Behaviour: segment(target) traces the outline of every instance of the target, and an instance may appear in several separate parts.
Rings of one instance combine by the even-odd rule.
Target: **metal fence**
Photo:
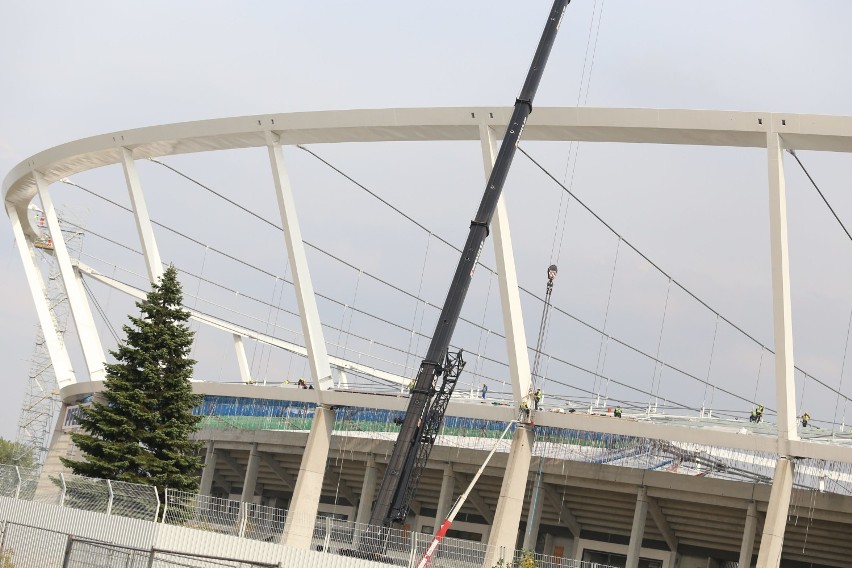
[[[89,478],[67,474],[39,477],[36,470],[0,465],[0,495],[22,500],[45,502],[67,508],[156,522],[262,542],[280,544],[288,521],[290,525],[287,529],[312,536],[310,549],[315,552],[379,561],[391,565],[415,567],[432,541],[431,535],[404,530],[371,526],[321,515],[315,518],[288,518],[287,511],[273,507],[167,489],[161,502],[156,487]],[[591,568],[591,564],[574,560],[535,554],[530,556],[521,551],[490,551],[485,543],[445,537],[434,554],[431,565],[436,568],[480,568],[488,557],[508,567],[530,565],[525,560],[533,560],[538,568]],[[51,542],[33,546],[15,541],[23,526],[9,523],[0,546],[0,568],[22,568],[30,558],[29,548],[38,551],[52,551],[67,544],[60,533],[33,533],[35,539],[46,539]],[[92,547],[91,553],[74,553],[72,566],[136,567],[148,565],[139,551],[112,546],[108,555],[100,542],[78,539],[78,548]],[[39,566],[63,566],[61,553],[58,560],[50,558]],[[17,560],[13,562],[5,557],[7,549],[13,551]],[[96,558],[100,564],[85,564]],[[200,564],[181,564],[188,566],[204,566]],[[136,545],[136,541],[123,543]]]
[[[215,568],[281,568],[281,563],[267,563],[217,556],[194,554],[149,548],[121,546],[113,543],[81,538],[61,532],[26,525],[7,522],[3,524],[0,539],[0,568]]]
[[[56,475],[39,474],[38,470],[0,464],[0,496],[55,504],[66,507],[126,517],[153,521],[157,520],[161,503],[156,487],[145,485],[91,478],[63,473]]]

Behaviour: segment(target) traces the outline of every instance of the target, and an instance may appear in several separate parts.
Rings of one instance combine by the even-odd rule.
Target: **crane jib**
[[[488,233],[488,228],[495,212],[510,167],[528,117],[532,110],[533,101],[565,10],[571,0],[555,0],[550,12],[520,94],[516,100],[514,109],[475,217],[470,226],[470,230],[427,352],[410,392],[410,400],[373,509],[369,522],[380,532],[394,522],[404,520],[432,448],[451,396],[464,365],[462,354],[450,353],[448,348]],[[375,543],[359,551],[366,554],[384,554],[382,533],[362,541]]]

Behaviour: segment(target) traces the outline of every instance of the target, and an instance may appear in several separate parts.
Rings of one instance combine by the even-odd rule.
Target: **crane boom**
[[[513,112],[476,215],[470,224],[469,234],[461,255],[434,333],[411,390],[409,404],[371,515],[370,524],[384,526],[404,520],[429,455],[459,374],[464,365],[462,354],[449,354],[448,347],[480,255],[510,167],[526,121],[532,110],[532,103],[553,45],[564,11],[571,0],[555,0],[521,91],[515,103]],[[435,386],[440,377],[440,386]]]

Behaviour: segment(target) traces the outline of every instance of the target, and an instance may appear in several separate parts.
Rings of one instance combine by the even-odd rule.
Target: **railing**
[[[161,499],[155,487],[65,474],[39,476],[36,470],[0,464],[0,496],[29,501],[38,501],[69,508],[156,522],[257,541],[280,544],[289,519],[290,529],[303,534],[312,534],[311,550],[336,555],[379,560],[390,565],[415,567],[432,541],[432,535],[405,530],[381,528],[326,516],[288,519],[288,512],[279,508],[167,489]],[[505,567],[523,566],[527,553],[520,551],[493,551],[484,543],[453,538],[443,538],[430,564],[433,568],[481,568],[488,557]],[[536,568],[592,568],[591,564],[574,560],[534,554]],[[146,566],[138,552],[122,552],[114,547],[109,552],[111,558],[123,558],[122,562],[93,564],[99,566]],[[91,554],[80,553],[82,558],[100,554],[105,550],[102,543],[76,544],[79,549],[91,547]],[[3,546],[0,542],[0,568],[4,568]],[[89,566],[82,562],[68,566]],[[170,566],[158,560],[157,566]]]

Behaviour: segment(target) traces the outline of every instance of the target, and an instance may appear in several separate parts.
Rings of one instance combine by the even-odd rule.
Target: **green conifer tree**
[[[72,435],[72,439],[82,452],[84,459],[79,461],[62,458],[62,463],[76,474],[188,491],[198,490],[198,472],[201,468],[200,443],[191,441],[188,437],[197,430],[200,417],[192,413],[203,397],[193,394],[190,381],[195,361],[188,357],[194,334],[186,324],[190,314],[181,308],[182,293],[176,270],[173,265],[166,270],[159,283],[153,285],[145,300],[135,303],[141,313],[140,317],[129,316],[131,325],[122,326],[127,338],[112,354],[117,363],[106,365],[107,377],[104,383],[103,402],[95,401],[91,406],[82,409],[81,432]]]

